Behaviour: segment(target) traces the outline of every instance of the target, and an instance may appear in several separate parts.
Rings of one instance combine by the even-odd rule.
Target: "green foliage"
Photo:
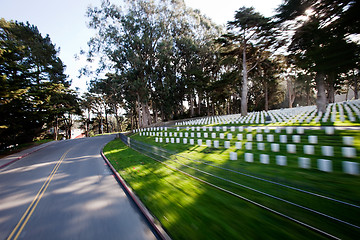
[[[2,116],[0,122],[1,130],[0,148],[3,148],[10,144],[16,144],[31,141],[34,137],[38,136],[48,127],[49,127],[56,117],[59,117],[65,113],[76,108],[76,98],[75,93],[69,90],[70,83],[64,73],[64,66],[62,62],[57,56],[58,51],[51,42],[49,36],[42,37],[36,26],[15,22],[8,22],[0,18],[0,78],[1,82],[0,89],[0,115]]]

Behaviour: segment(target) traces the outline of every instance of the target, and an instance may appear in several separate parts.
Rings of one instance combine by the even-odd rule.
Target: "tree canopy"
[[[76,107],[76,94],[69,89],[70,83],[63,71],[65,67],[61,60],[57,55],[59,50],[52,44],[49,36],[42,37],[36,26],[32,25],[0,19],[0,115],[2,116],[0,120],[0,147],[3,148],[11,144],[16,144],[29,141],[43,133],[46,129],[50,127],[55,120]]]

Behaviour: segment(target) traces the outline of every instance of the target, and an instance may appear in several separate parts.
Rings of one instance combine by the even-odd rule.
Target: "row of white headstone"
[[[320,122],[335,122],[337,118],[338,113],[340,121],[344,122],[346,118],[344,110],[345,108],[348,120],[352,122],[356,122],[356,118],[353,113],[354,112],[359,120],[360,118],[360,100],[345,101],[347,102],[332,103],[328,104],[325,113],[317,113],[317,109],[316,106],[311,106],[291,108],[257,112],[252,112],[244,117],[238,114],[230,115],[206,117],[199,119],[180,122],[176,123],[176,125],[195,125],[218,124],[229,124],[233,123],[250,124],[262,124],[266,123],[266,117],[269,117],[271,123],[297,123],[295,122],[304,123],[302,122],[310,123],[311,121]]]
[[[347,161],[342,161],[343,172],[351,174],[359,174],[359,164],[355,162]],[[332,172],[332,161],[325,159],[317,159],[318,164],[317,165],[319,170],[328,172]],[[348,158],[352,158],[356,156],[356,152],[355,148],[349,147],[342,147],[342,152],[343,156]],[[298,157],[299,167],[304,168],[311,168],[311,159],[304,157]],[[322,146],[321,149],[323,156],[333,156],[333,148],[329,146]],[[287,165],[286,156],[276,155],[276,164],[284,166]],[[260,154],[260,163],[266,164],[270,164],[269,155],[267,154]],[[304,154],[314,154],[314,145],[304,145]],[[219,140],[210,141],[212,140],[206,140],[206,146],[209,147],[214,146],[214,148],[219,148]],[[254,153],[245,153],[244,158],[245,162],[254,162]],[[296,153],[296,145],[291,144],[287,144],[286,147],[288,153]],[[165,143],[180,143],[180,138],[165,138]],[[183,138],[183,144],[195,145],[195,140],[191,139]],[[280,148],[279,144],[271,144],[271,152],[279,152]],[[230,152],[230,160],[237,160],[237,152]],[[257,143],[257,150],[265,150],[264,143]],[[245,145],[246,150],[252,150],[252,142],[246,142]],[[242,149],[242,142],[235,142],[236,149]],[[224,148],[230,148],[230,141],[224,141]],[[202,139],[197,139],[197,145],[202,146],[203,144]],[[163,138],[155,138],[155,142],[163,142]]]
[[[196,133],[196,138],[200,138],[223,139],[233,140],[235,135],[231,133],[219,133],[219,135],[213,131],[210,136],[208,132],[200,133],[202,132],[144,132],[140,132],[139,135],[142,136],[146,136],[169,137],[180,137],[180,138],[184,137],[189,138],[187,137],[195,138]],[[244,135],[240,133],[236,134],[236,139],[241,141],[245,140],[249,142],[255,141],[260,142],[271,142],[269,143],[275,142],[275,134],[263,134],[259,133],[254,136],[252,133],[245,134],[246,138],[244,138]],[[354,136],[342,136],[343,145],[350,145],[350,146],[354,145]],[[319,143],[317,135],[309,135],[307,138],[309,144],[317,144]],[[291,135],[292,143],[301,143],[301,135]],[[288,143],[288,135],[279,135],[279,143]],[[264,140],[264,136],[266,136],[266,140]]]
[[[301,153],[308,155],[315,155],[315,145],[301,145],[297,146],[296,144],[285,144],[287,152],[293,154],[297,153]],[[207,147],[220,148],[220,140],[210,140],[208,139],[204,141],[201,139],[196,139],[197,145],[201,146],[205,143]],[[356,149],[353,147],[341,147],[342,157],[351,158],[356,158]],[[321,153],[323,156],[334,157],[334,146],[321,146]],[[154,142],[158,142],[162,143],[164,140],[167,143],[180,143],[181,139],[180,137],[176,138],[177,137],[165,138],[163,141],[163,137],[156,137]],[[270,148],[272,152],[280,152],[280,143],[271,143]],[[265,151],[265,143],[259,141],[256,145],[256,150]],[[195,139],[191,138],[192,139],[183,138],[183,144],[195,145]],[[244,143],[245,149],[248,150],[253,150],[253,143],[250,141]],[[235,142],[234,144],[236,149],[242,149],[243,143],[241,142]],[[224,148],[228,149],[232,146],[230,141],[224,141]],[[347,145],[353,143],[348,140],[345,140],[344,144]],[[300,151],[299,147],[303,147],[303,151]]]
[[[342,161],[342,169],[344,173],[350,174],[359,175],[359,163],[348,161]],[[327,172],[332,172],[333,170],[333,165],[331,160],[323,159],[317,159],[317,169]],[[311,160],[310,158],[302,157],[298,157],[298,166],[301,168],[307,168],[307,169],[311,168]],[[287,164],[287,157],[285,156],[280,155],[276,155],[275,160],[277,165],[284,166],[288,165]],[[260,163],[265,164],[270,164],[270,156],[267,154],[261,154],[260,153],[259,158]],[[254,154],[252,153],[245,153],[244,156],[244,161],[247,162],[254,162]],[[238,159],[237,154],[236,152],[230,152],[230,160],[236,160]]]

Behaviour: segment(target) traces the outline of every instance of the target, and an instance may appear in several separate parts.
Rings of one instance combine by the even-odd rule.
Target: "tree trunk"
[[[328,75],[328,99],[329,103],[334,103],[335,97],[335,89],[334,85],[335,81],[335,74],[336,73],[332,72]]]
[[[248,86],[248,78],[247,74],[248,74],[247,70],[246,55],[246,44],[244,44],[243,55],[242,61],[243,77],[242,82],[241,101],[241,114],[242,116],[246,116],[247,114],[247,104]]]
[[[318,72],[315,77],[317,90],[317,98],[316,103],[318,111],[319,112],[325,113],[326,111],[327,101],[325,89],[325,76],[322,72]]]
[[[292,81],[293,80],[289,77],[287,77],[287,83],[288,95],[288,99],[289,103],[288,107],[291,108],[293,107],[293,105],[295,98],[294,87]]]
[[[105,110],[105,114],[106,128],[106,132],[109,133],[109,128],[108,117],[108,113],[106,109]]]
[[[268,111],[269,107],[268,104],[269,106],[268,99],[268,84],[266,80],[265,81],[264,87],[265,95],[265,111]]]
[[[194,115],[194,106],[193,95],[191,92],[189,96],[190,100],[190,117],[192,118]]]
[[[207,104],[207,116],[210,116],[210,101],[209,97],[206,98]]]
[[[198,116],[201,116],[201,107],[202,97],[200,91],[198,94]]]
[[[354,83],[354,98],[357,99],[358,99],[358,90],[359,92],[358,83],[358,79],[360,79],[356,76],[355,71],[353,71]]]
[[[137,100],[135,104],[136,108],[136,112],[138,119],[137,118],[138,123],[138,125],[137,123],[138,128],[142,128],[141,120],[142,122],[142,120],[140,108],[140,97],[138,93],[137,94]]]
[[[54,131],[54,140],[57,141],[58,139],[58,116],[56,116],[55,124]]]

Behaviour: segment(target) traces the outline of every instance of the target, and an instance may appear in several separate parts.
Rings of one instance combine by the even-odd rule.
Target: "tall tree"
[[[359,46],[351,41],[352,34],[359,34],[358,24],[360,21],[360,17],[356,12],[360,6],[358,1],[347,0],[347,1],[338,0],[334,1],[324,0],[317,1],[309,0],[304,1],[292,0],[286,0],[278,9],[278,15],[276,15],[278,22],[284,24],[296,21],[292,28],[295,32],[290,42],[289,50],[297,56],[297,64],[305,69],[317,73],[315,77],[317,90],[317,107],[319,112],[325,112],[328,99],[326,93],[326,86],[328,86],[328,96],[330,96],[330,101],[333,101],[337,76],[341,73],[345,72],[354,67],[359,58],[355,53]]]
[[[36,26],[0,19],[0,79],[1,83],[0,90],[0,113],[2,117],[0,121],[1,131],[1,147],[11,144],[30,141],[44,131],[50,126],[58,114],[57,101],[59,94],[66,95],[70,82],[64,72],[65,67],[58,55],[58,50],[52,43],[49,36],[43,38]]]
[[[236,13],[234,21],[228,21],[228,28],[229,32],[222,37],[224,45],[225,51],[229,55],[234,55],[236,56],[241,67],[242,74],[241,97],[241,114],[246,117],[248,110],[247,104],[248,98],[248,75],[250,71],[254,69],[261,59],[261,52],[269,46],[270,40],[272,35],[271,30],[270,19],[266,18],[252,8],[241,7]],[[249,58],[247,52],[252,51],[252,59]]]

